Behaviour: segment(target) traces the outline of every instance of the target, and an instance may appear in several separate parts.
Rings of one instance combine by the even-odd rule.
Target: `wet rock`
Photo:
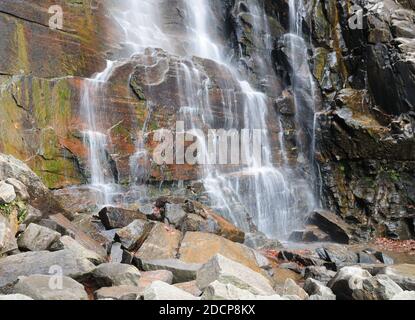
[[[144,291],[143,296],[144,300],[198,300],[198,298],[187,292],[176,287],[160,281],[155,281]]]
[[[8,204],[15,200],[16,198],[16,194],[13,186],[9,184],[4,181],[0,181],[0,205]]]
[[[174,283],[179,283],[191,281],[196,279],[197,271],[203,266],[200,264],[186,263],[180,260],[176,259],[166,259],[162,260],[141,260],[141,265],[142,269],[146,271],[167,270],[173,272],[173,279]]]
[[[95,299],[100,300],[137,300],[143,294],[143,290],[135,286],[122,285],[120,286],[107,287],[101,288],[94,293]]]
[[[376,264],[381,262],[379,261],[371,254],[363,251],[364,252],[360,252],[357,254],[358,258],[358,262],[361,264]]]
[[[310,296],[317,296],[321,297],[322,300],[336,300],[336,297],[331,289],[327,287],[322,283],[318,281],[311,278],[309,278],[305,281],[304,285],[304,289],[308,294]],[[317,297],[313,298],[317,300]]]
[[[305,290],[298,285],[297,284],[296,282],[291,279],[287,279],[285,282],[283,290],[283,295],[286,296],[296,296],[300,298],[301,300],[305,300],[308,299],[309,296]]]
[[[196,232],[187,232],[181,244],[179,254],[182,261],[189,263],[203,264],[209,261],[214,256],[218,254],[242,264],[257,272],[261,272],[261,268],[259,267],[253,250],[239,243],[236,243],[213,234]]]
[[[308,222],[317,226],[324,232],[330,235],[330,238],[334,241],[340,243],[348,244],[352,238],[350,228],[340,217],[335,214],[331,212],[325,211],[314,211],[309,218]]]
[[[14,231],[10,224],[8,219],[0,213],[0,256],[18,249],[17,241],[16,240]]]
[[[254,232],[250,233],[246,233],[245,236],[245,240],[244,244],[249,247],[258,250],[279,250],[284,247],[283,246],[278,240],[275,240],[267,238],[263,233],[259,232]]]
[[[25,295],[19,294],[11,294],[7,295],[0,295],[0,301],[3,300],[12,301],[29,300],[33,300],[32,298]]]
[[[308,225],[305,230],[298,230],[293,232],[290,236],[289,241],[298,242],[307,242],[305,243],[314,242],[327,242],[331,239],[329,235],[316,226]]]
[[[402,288],[409,291],[415,291],[415,265],[411,264],[400,264],[398,265],[388,266],[379,271],[379,274],[384,274],[390,277],[394,281]]]
[[[23,250],[36,251],[41,251],[49,249],[53,243],[60,239],[61,234],[48,228],[32,223],[27,228],[19,237],[17,241],[19,248]]]
[[[139,219],[146,220],[146,216],[140,212],[136,211],[128,210],[122,208],[112,207],[105,207],[98,214],[103,224],[107,230],[119,228],[123,228],[127,226],[134,221]]]
[[[68,250],[63,250],[55,252],[48,252],[46,251],[22,253],[0,259],[0,274],[2,275],[0,278],[0,288],[16,281],[19,276],[42,275],[47,275],[59,271],[64,275],[76,279],[80,279],[92,271],[96,267],[88,260],[78,256]]]
[[[18,199],[22,201],[26,201],[30,199],[30,196],[27,190],[27,188],[23,183],[18,180],[14,178],[9,178],[4,181],[8,184],[13,186]]]
[[[136,220],[127,226],[117,231],[115,235],[115,240],[121,243],[124,248],[129,251],[134,251],[140,248],[143,243],[149,235],[154,225],[152,222],[145,220]]]
[[[35,300],[88,300],[88,295],[84,288],[81,284],[70,278],[65,276],[57,280],[56,276],[38,275],[34,275],[26,277],[21,277],[13,289],[14,293],[21,294],[31,297]]]
[[[182,236],[181,232],[173,229],[169,229],[166,225],[161,223],[157,223],[152,229],[150,233],[145,241],[135,255],[135,259],[142,260],[170,259],[174,259],[176,256],[179,248],[179,244]]]
[[[84,247],[78,242],[72,238],[68,236],[63,236],[57,241],[52,245],[51,250],[55,251],[60,250],[68,250],[72,252],[77,256],[86,259],[90,261],[96,265],[102,263],[106,261],[106,256],[101,256],[97,253]]]
[[[199,297],[202,295],[202,291],[198,288],[197,283],[197,281],[192,281],[174,284],[174,286],[191,294],[197,297]]]
[[[227,258],[219,254],[217,254],[198,271],[197,276],[197,283],[199,288],[203,290],[216,280],[225,284],[231,284],[239,288],[248,290],[254,294],[261,295],[273,295],[275,293],[270,284],[269,280],[262,275],[241,264]]]
[[[138,286],[141,275],[138,269],[134,266],[130,265],[115,263],[106,263],[100,265],[94,269],[91,273],[90,277],[95,284],[99,287],[119,286],[123,285],[134,286]]]

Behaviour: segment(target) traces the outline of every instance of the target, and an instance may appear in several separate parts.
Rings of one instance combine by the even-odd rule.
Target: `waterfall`
[[[273,152],[274,148],[269,135],[269,122],[276,123],[281,128],[280,120],[273,111],[273,101],[264,93],[256,90],[230,59],[230,49],[225,46],[213,29],[221,22],[212,10],[210,0],[183,0],[184,29],[179,32],[169,30],[164,25],[165,14],[161,9],[166,0],[128,0],[121,3],[115,2],[110,14],[121,30],[120,49],[116,56],[118,60],[128,58],[133,55],[143,53],[146,48],[159,48],[181,57],[177,64],[177,85],[182,97],[178,117],[185,125],[180,130],[193,130],[195,137],[200,129],[217,129],[209,96],[209,89],[212,84],[209,77],[193,57],[211,60],[220,66],[221,71],[228,75],[227,80],[218,84],[225,118],[223,125],[225,130],[255,129],[261,132],[260,136],[248,135],[249,145],[257,139],[261,141],[261,161],[251,155],[252,150],[246,145],[241,146],[241,153],[246,162],[231,167],[222,165],[202,166],[200,175],[213,208],[245,230],[252,230],[252,223],[262,232],[273,238],[285,238],[301,221],[301,217],[315,206],[309,187],[301,185],[308,183],[303,179],[293,179],[295,175],[286,162],[277,166]],[[106,69],[91,80],[85,81],[81,103],[86,125],[85,136],[85,143],[89,151],[89,165],[91,169],[91,185],[104,193],[100,205],[111,204],[114,194],[118,194],[117,179],[109,164],[109,138],[106,129],[100,126],[102,113],[102,87],[109,78],[118,62],[109,62]],[[268,30],[266,13],[256,1],[251,1],[249,7],[255,17],[254,32],[256,28]],[[142,143],[138,143],[136,153],[130,159],[132,170],[132,185],[139,180],[134,175],[143,175],[135,164],[145,151]],[[270,68],[271,55],[263,58],[259,74]],[[200,147],[204,154],[208,154],[211,146],[201,140]],[[271,52],[273,43],[267,34],[265,47]],[[283,139],[280,133],[279,145],[281,153],[285,156]],[[214,149],[218,148],[218,141],[213,139]],[[304,193],[300,199],[299,192]]]

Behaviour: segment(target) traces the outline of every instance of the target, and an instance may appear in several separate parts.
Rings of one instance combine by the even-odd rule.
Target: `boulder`
[[[397,294],[403,291],[401,288],[386,275],[379,275],[374,277],[373,278],[369,272],[358,267],[343,267],[328,284],[328,286],[333,292],[339,300],[389,300]]]
[[[342,267],[346,265],[353,265],[358,264],[359,260],[358,256],[355,252],[351,251],[346,247],[341,245],[331,244],[332,245],[327,245],[323,248],[316,249],[316,252],[321,259],[331,263],[333,268],[338,270]]]
[[[13,178],[24,184],[30,197],[29,204],[38,209],[45,215],[60,213],[64,214],[67,218],[72,218],[72,214],[64,209],[53,196],[50,190],[46,187],[38,176],[23,162],[9,155],[0,154],[0,181]]]
[[[191,294],[194,296],[199,297],[202,295],[202,292],[197,285],[197,281],[195,280],[193,281],[186,282],[174,284],[174,286]]]
[[[82,257],[75,255],[72,251],[66,250],[60,250],[62,251],[53,252],[43,251],[22,253],[0,259],[0,288],[7,285],[11,284],[17,280],[19,276],[42,275],[46,275],[51,274],[57,271],[62,271],[62,275],[76,279],[80,279],[92,271],[95,267],[90,261]],[[59,270],[54,269],[58,266]]]
[[[309,223],[318,226],[321,230],[329,235],[332,240],[339,243],[348,244],[352,238],[351,233],[350,226],[343,221],[340,217],[333,213],[328,211],[319,210],[312,213],[308,220]]]
[[[124,248],[129,251],[134,251],[140,248],[143,243],[147,238],[154,225],[152,222],[145,220],[136,220],[127,226],[117,231],[115,235],[115,240],[121,243]]]
[[[37,209],[30,205],[27,205],[27,211],[23,224],[29,225],[31,223],[37,223],[42,220],[43,215],[41,211]]]
[[[89,278],[99,287],[105,287],[126,285],[133,286],[138,286],[141,275],[138,269],[134,266],[130,265],[115,263],[106,263],[100,265],[94,269],[91,273]]]
[[[57,241],[61,236],[61,234],[55,231],[45,227],[32,223],[31,223],[23,233],[19,237],[17,241],[19,248],[23,250],[36,251],[41,251],[49,249],[53,243]]]
[[[181,232],[173,229],[169,229],[166,225],[161,223],[157,223],[152,229],[150,233],[145,241],[135,255],[135,258],[139,260],[171,259],[177,258],[176,257],[182,235]]]
[[[392,297],[391,301],[392,300],[415,300],[415,291],[404,291],[402,292],[401,292]]]
[[[284,298],[276,294],[267,296],[255,295],[247,290],[241,289],[231,284],[224,284],[218,281],[215,281],[208,286],[205,290],[201,298],[203,300],[289,300],[286,298]]]
[[[317,296],[321,297],[322,300],[336,300],[336,297],[331,289],[327,287],[322,283],[318,281],[311,278],[309,278],[305,281],[304,285],[304,289],[310,297],[311,296]],[[316,297],[313,299],[317,299]]]
[[[179,254],[182,261],[189,263],[194,263],[203,264],[209,261],[214,255],[219,254],[233,260],[246,266],[257,272],[261,272],[261,269],[258,264],[256,257],[252,249],[246,246],[213,234],[197,232],[187,232],[181,244]]]
[[[260,250],[273,250],[277,251],[284,247],[283,246],[278,240],[272,239],[267,238],[263,233],[259,232],[252,232],[250,233],[246,233],[245,235],[245,239],[244,244],[249,247],[253,249]]]
[[[308,299],[309,296],[305,290],[299,286],[296,282],[291,279],[288,278],[285,282],[283,290],[283,295],[286,296],[296,296],[300,298],[301,300],[305,300]]]
[[[15,200],[16,198],[16,194],[13,186],[9,184],[4,181],[0,181],[0,205],[8,204]]]
[[[105,287],[101,288],[94,293],[95,299],[100,300],[137,300],[143,294],[143,290],[136,286],[120,285],[122,286]]]
[[[0,256],[1,256],[17,249],[18,247],[17,242],[15,236],[15,232],[13,228],[11,226],[8,219],[0,213]]]
[[[398,264],[400,265],[387,266],[383,268],[379,271],[379,274],[384,274],[388,276],[402,288],[402,289],[410,291],[415,291],[415,264]]]
[[[286,261],[293,262],[302,266],[320,266],[324,265],[324,261],[323,261],[316,255],[311,252],[295,251],[285,250],[283,250],[278,253],[278,258],[281,260]]]
[[[253,270],[239,263],[229,259],[219,254],[218,254],[205,264],[202,267],[197,273],[197,285],[202,291],[209,286],[209,285],[216,280],[225,284],[231,284],[239,288],[247,290],[257,295],[273,295],[275,293],[268,279],[261,274],[253,271]]]
[[[25,295],[19,294],[11,294],[7,295],[0,295],[0,301],[5,300],[10,301],[14,301],[33,300],[32,298]]]
[[[123,228],[127,226],[134,221],[139,219],[146,220],[146,216],[141,212],[115,207],[104,207],[98,214],[100,219],[107,230],[119,228]]]
[[[141,266],[143,270],[148,271],[167,270],[173,272],[173,282],[176,283],[188,282],[189,281],[196,280],[197,271],[202,267],[202,264],[187,263],[177,259],[164,259],[162,260],[141,260]]]
[[[155,281],[144,291],[143,296],[144,300],[180,300],[178,301],[187,300],[198,300],[198,298],[187,292],[176,287],[161,281]]]
[[[76,256],[84,258],[88,260],[97,265],[106,261],[105,257],[101,256],[95,252],[86,248],[78,242],[72,238],[68,236],[63,236],[57,241],[53,244],[51,250],[57,251],[58,250],[63,250],[65,249],[73,252]]]
[[[310,278],[318,281],[324,284],[327,284],[336,274],[336,272],[327,269],[326,267],[322,266],[309,266],[304,269],[304,276],[305,280]]]
[[[177,227],[179,227],[181,223],[187,214],[185,210],[183,208],[181,204],[173,204],[167,203],[165,206],[165,216],[169,222],[171,224]]]
[[[8,184],[13,186],[14,188],[14,190],[18,199],[22,201],[26,201],[30,199],[30,196],[25,185],[21,182],[18,180],[14,178],[9,178],[4,181]]]
[[[164,270],[160,270],[158,271],[153,271],[141,272],[141,277],[139,281],[139,287],[143,289],[147,288],[149,286],[154,282],[156,281],[160,281],[164,282],[168,284],[172,284],[173,282],[173,275],[171,271]]]
[[[13,289],[14,293],[21,294],[31,297],[35,300],[88,300],[88,295],[84,288],[81,284],[70,278],[65,276],[61,277],[44,275],[34,275],[26,277],[21,277]]]

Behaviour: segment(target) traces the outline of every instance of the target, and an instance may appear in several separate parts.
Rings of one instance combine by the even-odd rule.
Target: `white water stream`
[[[280,120],[270,113],[270,100],[265,94],[254,89],[248,81],[239,74],[236,67],[227,59],[229,50],[217,39],[221,38],[211,30],[221,22],[212,9],[209,0],[183,0],[183,28],[180,33],[170,31],[166,19],[166,0],[125,0],[120,4],[116,1],[110,13],[122,32],[120,56],[116,59],[127,58],[134,54],[142,53],[146,48],[161,48],[172,54],[181,55],[184,61],[178,64],[178,87],[183,94],[179,116],[185,123],[185,130],[200,129],[200,122],[206,128],[215,128],[215,121],[208,95],[210,80],[206,74],[202,74],[191,60],[192,56],[213,60],[221,66],[221,70],[229,75],[232,80],[229,85],[223,84],[220,88],[223,110],[226,111],[225,129],[263,129],[262,142],[262,162],[252,159],[246,164],[233,166],[231,171],[220,166],[202,168],[201,177],[213,207],[245,230],[249,230],[249,218],[263,232],[272,237],[285,238],[293,228],[297,227],[302,216],[314,207],[314,201],[311,190],[306,186],[302,186],[307,194],[300,197],[307,200],[302,205],[302,212],[298,212],[298,187],[291,179],[291,171],[289,167],[275,165],[268,127],[270,118],[278,124]],[[87,128],[84,133],[84,139],[89,151],[89,164],[91,175],[91,186],[101,191],[102,195],[99,205],[113,204],[113,198],[119,191],[117,180],[109,163],[108,150],[110,143],[106,129],[100,126],[100,119],[104,93],[102,88],[118,63],[109,61],[106,69],[91,80],[85,81],[81,103],[83,114]],[[255,18],[254,28],[266,29],[267,19],[265,13],[256,1],[249,1],[249,6]],[[140,157],[144,151],[139,143],[136,154],[131,159],[132,172],[136,175],[140,168],[135,168],[136,157]],[[301,38],[297,31],[297,36],[291,35],[292,45],[296,46],[296,40]],[[243,148],[246,158],[250,159],[249,148]],[[295,0],[290,0],[290,9],[295,8]],[[281,153],[285,154],[283,143],[280,138]],[[272,39],[267,39],[268,45],[272,47]],[[270,57],[264,57],[264,67]],[[209,147],[202,143],[201,147],[205,150]],[[297,112],[300,118],[302,112]]]

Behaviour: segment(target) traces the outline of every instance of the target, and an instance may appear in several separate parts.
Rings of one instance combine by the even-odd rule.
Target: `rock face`
[[[126,250],[133,251],[141,247],[143,243],[146,239],[150,233],[151,229],[153,228],[153,224],[151,222],[144,220],[136,220],[124,228],[120,229],[121,230],[116,231],[115,237],[117,241],[119,241]]]
[[[21,277],[13,289],[15,293],[25,295],[37,300],[88,300],[88,295],[83,286],[74,280],[68,277],[63,277],[57,280],[56,276],[36,275],[26,277]]]
[[[0,256],[9,252],[17,249],[17,242],[15,238],[15,232],[11,226],[9,220],[1,214],[0,215]]]
[[[217,254],[198,271],[197,276],[197,283],[200,289],[206,289],[212,282],[217,281],[221,282],[224,284],[231,284],[241,289],[247,290],[256,295],[273,295],[275,293],[271,286],[269,281],[262,275],[253,271],[247,267],[243,265]]]
[[[9,184],[4,181],[0,181],[0,204],[8,204],[12,202],[12,201],[16,199],[16,194],[13,186]]]
[[[134,286],[138,286],[141,275],[138,269],[133,266],[124,264],[114,263],[107,263],[99,265],[92,273],[91,277],[94,282],[100,287],[119,286],[123,285]]]

